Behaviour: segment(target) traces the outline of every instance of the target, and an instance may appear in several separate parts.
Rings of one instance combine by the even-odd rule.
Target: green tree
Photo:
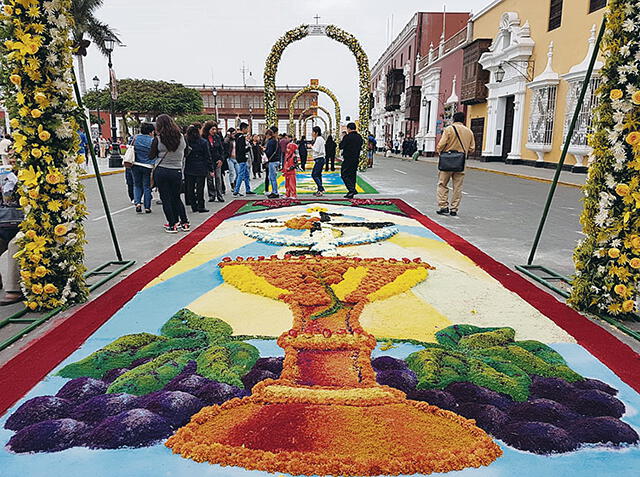
[[[607,14],[607,26],[602,45],[604,65],[601,71],[602,84],[598,91],[600,102],[595,114],[590,142],[593,152],[588,179],[584,189],[584,211],[581,218],[585,238],[578,246],[574,254],[576,269],[570,303],[581,310],[627,316],[635,310],[640,284],[640,39],[637,32],[640,19],[640,3],[623,0],[610,0]]]
[[[168,114],[175,117],[187,114],[198,114],[203,112],[203,103],[201,95],[197,90],[185,87],[181,84],[141,79],[124,79],[118,81],[118,98],[115,102],[115,110],[117,114],[124,115],[128,113],[139,121],[141,116],[151,116],[155,119],[159,114]],[[110,109],[110,93],[108,87],[98,91],[90,91],[84,95],[84,100],[87,107],[93,110],[98,108],[105,111]]]
[[[87,49],[90,45],[92,41],[102,54],[106,55],[105,41],[110,38],[120,42],[115,31],[108,25],[97,19],[94,12],[103,6],[104,0],[72,0],[70,12],[74,22],[71,30],[71,34],[74,44],[74,55],[77,59],[78,67],[79,86],[82,93],[86,93],[86,82],[83,59],[87,54]]]

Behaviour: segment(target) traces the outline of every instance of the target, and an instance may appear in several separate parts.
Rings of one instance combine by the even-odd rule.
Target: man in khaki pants
[[[439,171],[437,194],[438,206],[437,214],[442,215],[449,214],[456,217],[462,197],[462,190],[465,172],[451,172]],[[467,155],[475,149],[475,141],[474,136],[471,130],[465,126],[465,114],[462,112],[456,112],[453,117],[453,124],[445,129],[436,150],[438,154],[445,152],[454,151],[463,152]],[[449,189],[448,185],[450,180],[453,182],[453,194],[450,208],[448,197]]]

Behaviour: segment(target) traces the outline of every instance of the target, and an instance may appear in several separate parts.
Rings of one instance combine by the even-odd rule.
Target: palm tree
[[[74,44],[75,54],[78,64],[78,73],[80,90],[83,95],[86,93],[86,82],[83,59],[87,54],[87,49],[92,41],[101,52],[106,55],[105,41],[110,38],[114,39],[119,43],[120,41],[117,36],[115,31],[108,25],[102,22],[95,17],[95,11],[99,9],[103,4],[103,0],[72,0],[70,12],[74,22],[71,32]]]

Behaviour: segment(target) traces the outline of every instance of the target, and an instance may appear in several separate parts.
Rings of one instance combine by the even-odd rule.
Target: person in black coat
[[[325,170],[329,172],[329,166],[331,167],[331,171],[335,171],[335,162],[337,145],[331,134],[329,135],[326,141],[325,145],[326,161]]]
[[[305,136],[302,136],[299,142],[298,143],[298,150],[300,158],[300,163],[302,171],[304,171],[306,166],[306,162],[308,157],[308,152],[306,140]]]
[[[204,186],[207,176],[214,175],[214,169],[210,149],[210,143],[201,137],[199,127],[192,125],[187,130],[186,141],[190,150],[186,156],[184,170],[186,203],[191,205],[193,212],[208,212],[204,205]]]
[[[343,160],[341,172],[341,177],[348,191],[344,198],[350,199],[354,197],[357,193],[356,189],[357,173],[358,164],[364,141],[361,135],[357,132],[355,123],[351,122],[347,126],[348,133],[342,140],[340,144],[340,148],[343,152]]]
[[[223,193],[224,195],[224,183],[223,178],[226,162],[224,155],[224,149],[223,138],[218,129],[217,123],[213,121],[207,121],[204,125],[202,131],[202,138],[206,140],[209,144],[212,163],[214,170],[214,175],[207,175],[207,186],[209,202],[213,202],[217,200],[224,203]]]

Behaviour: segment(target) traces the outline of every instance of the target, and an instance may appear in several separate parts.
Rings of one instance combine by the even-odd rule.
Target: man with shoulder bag
[[[469,152],[475,150],[475,139],[472,131],[465,126],[465,113],[458,112],[453,115],[453,124],[445,129],[436,151],[439,155],[439,161],[438,165],[439,171],[437,193],[438,207],[437,214],[457,216],[458,211],[462,196],[462,191],[466,159]],[[450,180],[453,184],[453,194],[450,207],[448,197]]]

